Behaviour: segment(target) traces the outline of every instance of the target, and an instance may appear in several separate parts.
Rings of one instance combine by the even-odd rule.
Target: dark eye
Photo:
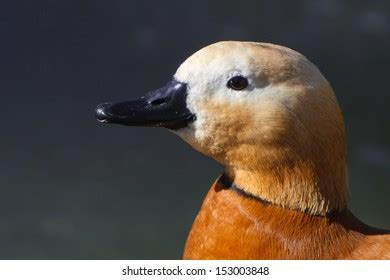
[[[227,86],[232,89],[235,90],[241,90],[247,87],[248,85],[248,80],[245,78],[241,76],[235,76],[228,81]]]

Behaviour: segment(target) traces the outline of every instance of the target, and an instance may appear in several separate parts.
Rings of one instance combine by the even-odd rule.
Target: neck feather
[[[325,156],[318,159],[313,158],[309,160],[298,159],[294,160],[290,159],[283,162],[278,161],[266,164],[262,164],[252,165],[253,169],[245,169],[237,167],[225,167],[225,174],[237,188],[260,199],[285,208],[302,211],[315,215],[323,215],[335,211],[342,211],[348,207],[349,194],[347,186],[345,154],[343,153],[337,157]]]

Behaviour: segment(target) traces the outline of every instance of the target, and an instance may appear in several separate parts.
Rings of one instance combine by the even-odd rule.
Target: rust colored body
[[[348,210],[331,213],[325,216],[308,214],[303,212],[284,208],[271,204],[266,203],[238,192],[222,184],[221,180],[217,180],[212,186],[195,220],[185,246],[183,259],[390,259],[390,236],[384,231],[370,227],[361,222]]]

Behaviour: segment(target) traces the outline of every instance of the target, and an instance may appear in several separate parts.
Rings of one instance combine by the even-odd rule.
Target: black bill
[[[187,88],[186,84],[172,80],[163,87],[147,94],[141,98],[129,101],[114,103],[104,103],[99,105],[95,111],[96,118],[99,122],[110,123],[116,123],[129,126],[147,126],[164,127],[176,130],[185,127],[188,123],[193,121],[196,117],[189,110],[186,103],[187,95]]]

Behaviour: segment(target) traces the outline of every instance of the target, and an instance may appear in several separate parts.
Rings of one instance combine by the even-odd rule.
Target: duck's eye
[[[228,87],[234,90],[241,90],[247,87],[248,85],[248,80],[244,77],[240,76],[237,76],[233,77],[228,81],[227,86]]]

